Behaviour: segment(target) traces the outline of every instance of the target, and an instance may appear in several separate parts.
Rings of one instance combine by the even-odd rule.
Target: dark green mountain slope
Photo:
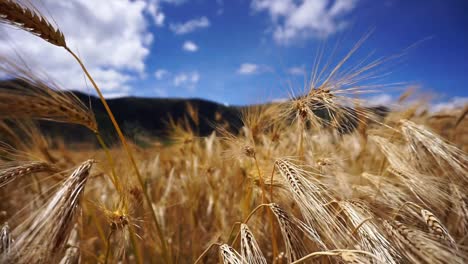
[[[149,139],[159,138],[163,140],[168,136],[170,119],[176,122],[188,121],[193,129],[198,135],[203,136],[210,134],[216,125],[227,125],[234,134],[241,126],[240,115],[243,107],[228,106],[201,99],[174,99],[152,98],[124,97],[120,98],[107,100],[109,105],[126,136],[136,141],[143,137]],[[61,137],[67,142],[96,142],[95,136],[88,130],[82,126],[42,121],[38,124],[45,135],[52,137]],[[102,134],[109,143],[113,142],[117,139],[111,123],[100,101],[97,97],[78,92],[73,92],[84,104],[89,106],[94,112]],[[14,89],[14,85],[28,86],[20,81],[0,81],[0,89]],[[355,120],[345,120],[341,131],[345,133],[351,131],[356,125]],[[384,116],[388,110],[384,107],[370,109],[380,116]],[[190,108],[195,110],[198,114],[198,125],[194,122],[189,113]],[[325,111],[319,111],[315,114],[326,118]]]

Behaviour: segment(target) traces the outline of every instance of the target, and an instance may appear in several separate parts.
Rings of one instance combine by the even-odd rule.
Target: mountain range
[[[241,119],[242,110],[250,106],[229,106],[202,99],[149,98],[133,97],[121,97],[123,98],[107,99],[107,103],[112,110],[117,121],[126,135],[137,142],[143,139],[156,139],[165,140],[169,137],[170,124],[185,121],[190,125],[194,132],[200,136],[209,135],[217,125],[228,126],[231,131],[235,133],[239,130],[242,124]],[[74,143],[79,142],[96,142],[95,136],[87,129],[78,125],[58,123],[47,121],[39,121],[38,125],[43,133],[49,137],[60,137],[66,142]],[[108,143],[116,142],[117,138],[109,118],[99,98],[80,92],[70,92],[92,109],[96,117],[100,132]],[[10,89],[22,81],[17,80],[9,81],[0,81],[0,89]],[[369,108],[377,114],[382,116],[386,114],[388,108],[382,107]],[[349,119],[343,127],[354,129],[356,123]],[[194,113],[196,118],[193,118]]]

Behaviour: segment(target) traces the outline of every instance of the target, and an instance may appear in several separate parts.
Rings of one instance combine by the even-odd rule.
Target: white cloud
[[[175,34],[180,35],[187,34],[199,29],[205,28],[210,26],[210,22],[207,17],[204,16],[199,18],[190,20],[184,23],[182,23],[170,24],[170,28]]]
[[[381,94],[374,95],[364,99],[365,101],[366,106],[372,107],[381,106],[389,106],[395,104],[395,100],[392,96],[388,94],[383,93]]]
[[[259,12],[264,11],[268,12],[272,22],[272,27],[273,37],[279,44],[287,44],[299,39],[305,39],[311,37],[326,37],[342,29],[347,25],[342,16],[351,12],[357,6],[357,0],[302,0],[298,1],[294,0],[252,0],[251,7],[254,11]]]
[[[164,26],[165,15],[162,11],[159,4],[159,0],[149,0],[148,3],[146,10],[153,19],[155,25],[160,27]]]
[[[194,42],[190,41],[185,41],[182,48],[183,48],[183,50],[190,52],[196,52],[198,49],[198,47]]]
[[[131,92],[129,81],[136,76],[144,76],[145,68],[145,59],[150,52],[149,47],[152,41],[153,37],[147,26],[148,22],[144,13],[151,3],[147,1],[137,0],[102,1],[88,0],[59,1],[53,0],[42,0],[38,8],[44,10],[43,15],[53,14],[53,19],[64,33],[68,46],[80,56],[90,72],[106,95],[121,95]],[[14,51],[19,51],[31,67],[39,72],[45,72],[60,84],[65,89],[71,89],[87,91],[82,72],[80,67],[64,49],[50,44],[32,34],[6,26],[0,25],[0,54],[11,57]]]
[[[457,108],[461,108],[467,106],[468,104],[468,97],[454,97],[447,101],[437,103],[432,105],[430,110],[433,112],[449,111]]]
[[[287,0],[253,0],[251,4],[251,8],[255,11],[268,11],[272,19],[276,21],[279,17],[283,17],[293,12],[295,5],[293,1]]]
[[[129,95],[128,91],[124,90],[117,92],[107,92],[105,95],[105,97],[110,99],[111,98],[118,98],[125,97]]]
[[[405,109],[409,106],[421,101],[416,100],[412,100],[405,102],[401,103],[397,102],[397,98],[389,94],[383,93],[363,98],[363,99],[366,106],[370,107],[385,106],[389,107],[393,109]],[[444,101],[440,101],[436,103],[432,103],[428,106],[430,112],[438,112],[451,111],[455,109],[460,109],[468,105],[468,97],[453,97],[448,100]]]
[[[269,72],[273,70],[269,67],[265,65],[261,65],[250,63],[242,63],[237,71],[238,74],[246,75],[259,74],[257,73]]]
[[[183,72],[178,74],[174,76],[173,84],[177,87],[184,87],[188,89],[190,91],[194,91],[196,88],[196,86],[200,79],[200,74],[196,71],[192,72]]]
[[[285,97],[283,98],[276,98],[272,99],[272,102],[275,103],[284,103],[289,101],[291,99],[286,97]]]
[[[168,76],[170,72],[165,69],[159,69],[157,70],[156,70],[154,75],[157,80],[161,80]]]
[[[238,71],[239,74],[253,74],[257,72],[259,67],[258,65],[249,63],[243,63],[240,67]]]
[[[335,0],[334,4],[333,4],[329,10],[329,14],[333,17],[340,16],[340,15],[348,13],[354,9],[357,3],[357,0]]]
[[[305,76],[306,74],[306,72],[305,67],[301,66],[295,66],[297,67],[292,67],[288,69],[288,73],[294,75]]]
[[[186,0],[146,0],[147,4],[146,11],[153,19],[154,24],[159,27],[163,27],[164,26],[164,22],[166,17],[162,10],[161,5],[162,4],[169,4],[178,6],[186,2]]]
[[[162,2],[164,2],[176,5],[180,5],[188,1],[186,0],[162,0]]]

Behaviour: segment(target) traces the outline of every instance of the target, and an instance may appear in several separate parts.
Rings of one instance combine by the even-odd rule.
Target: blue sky
[[[385,66],[393,74],[380,81],[384,83],[395,82],[404,82],[421,85],[424,91],[431,91],[445,97],[468,96],[468,40],[465,27],[468,23],[468,17],[464,12],[468,6],[465,1],[428,1],[378,1],[362,0],[352,4],[352,10],[336,17],[336,23],[345,23],[342,29],[337,29],[326,36],[311,31],[306,37],[297,36],[284,43],[274,37],[272,31],[275,25],[268,10],[254,10],[252,1],[225,1],[222,5],[213,1],[195,1],[177,5],[167,5],[163,6],[168,23],[182,23],[205,16],[209,21],[209,26],[201,27],[187,34],[176,34],[168,27],[155,27],[155,40],[151,47],[152,52],[147,60],[148,72],[167,71],[171,73],[158,80],[151,76],[140,82],[141,86],[134,94],[141,96],[156,96],[199,97],[234,104],[249,103],[288,96],[288,89],[302,89],[320,45],[332,46],[339,42],[339,49],[344,52],[351,48],[357,40],[373,29],[373,33],[361,48],[356,57],[362,56],[375,51],[376,57],[396,55],[412,45],[417,44],[397,60],[390,61]],[[199,76],[194,88],[179,86],[175,86],[172,76],[182,72],[191,73],[197,72]],[[239,72],[241,65],[246,63],[258,65],[260,69],[250,74]],[[198,48],[196,52],[188,52],[181,49],[186,40],[195,43]],[[304,67],[306,74],[291,73],[290,68]],[[399,91],[384,91],[395,94]],[[329,6],[335,4],[330,0]]]
[[[229,104],[248,104],[286,98],[291,89],[298,91],[304,89],[304,78],[308,79],[318,50],[323,46],[327,47],[324,57],[332,56],[330,50],[337,45],[339,52],[332,58],[335,62],[369,31],[373,32],[355,55],[355,61],[371,53],[376,58],[405,53],[401,56],[385,64],[381,70],[392,74],[378,81],[382,83],[402,82],[420,85],[422,91],[433,94],[438,101],[456,98],[466,103],[468,95],[468,40],[466,26],[468,22],[468,2],[461,0],[444,1],[440,0],[385,0],[381,1],[363,0],[191,0],[103,1],[97,8],[91,0],[73,0],[69,7],[52,0],[44,0],[45,6],[65,33],[69,32],[72,47],[81,52],[109,96],[129,95],[149,97],[198,97]],[[69,87],[89,91],[83,84],[82,78],[71,78],[64,68],[67,64],[63,58],[63,65],[56,70],[59,81]],[[76,32],[81,30],[73,20],[73,16],[65,14],[67,10],[74,13],[79,23],[83,24],[83,15],[89,17],[85,24],[96,31],[95,37],[87,42]],[[393,99],[402,91],[391,89],[382,92]],[[111,21],[123,21],[119,28],[111,28]],[[94,41],[95,50],[86,47],[86,43]],[[108,36],[104,42],[98,39],[104,35]],[[52,56],[60,62],[62,55]],[[35,44],[24,48],[32,50]]]

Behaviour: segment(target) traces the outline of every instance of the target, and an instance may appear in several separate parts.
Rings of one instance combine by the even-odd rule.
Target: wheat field
[[[387,113],[381,114],[366,106],[366,100],[356,96],[382,87],[378,85],[370,88],[360,83],[381,61],[346,68],[345,63],[361,43],[357,43],[340,63],[327,71],[315,70],[301,94],[284,102],[247,107],[242,114],[242,128],[234,134],[228,123],[219,122],[209,136],[200,138],[191,124],[199,124],[198,109],[189,106],[185,119],[172,121],[168,143],[155,142],[142,148],[126,138],[95,82],[80,59],[66,44],[66,36],[33,8],[12,0],[0,0],[0,21],[34,34],[58,48],[65,48],[82,68],[106,108],[120,143],[109,145],[103,139],[92,110],[56,85],[39,79],[30,70],[6,58],[0,58],[0,69],[27,84],[10,89],[0,89],[0,263],[311,263],[466,263],[468,259],[468,173],[468,138],[467,107],[433,114],[422,100],[409,100],[409,92],[403,94]],[[60,138],[48,138],[37,126],[38,119],[80,125],[95,135],[100,147],[71,148]]]

